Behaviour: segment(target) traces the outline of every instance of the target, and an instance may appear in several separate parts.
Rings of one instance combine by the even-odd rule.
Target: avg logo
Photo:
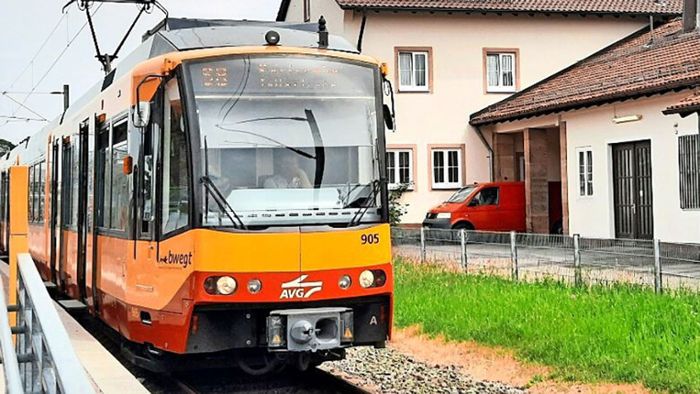
[[[299,277],[291,281],[283,283],[281,287],[282,289],[280,299],[304,299],[308,298],[313,294],[322,290],[323,281],[305,282],[309,275],[304,274]]]

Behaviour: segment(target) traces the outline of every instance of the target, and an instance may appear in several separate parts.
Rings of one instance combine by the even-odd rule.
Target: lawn
[[[428,335],[442,334],[449,340],[474,340],[484,344],[501,346],[513,349],[519,358],[552,366],[556,370],[555,377],[563,380],[641,382],[651,389],[679,392],[700,392],[700,296],[684,293],[657,295],[645,289],[621,285],[607,287],[575,288],[557,282],[517,283],[494,277],[476,276],[444,271],[435,267],[419,266],[397,260],[395,268],[396,282],[395,317],[397,326],[404,327],[419,324]]]

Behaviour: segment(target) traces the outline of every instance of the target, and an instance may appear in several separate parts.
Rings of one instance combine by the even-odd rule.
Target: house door
[[[653,239],[653,207],[651,145],[649,140],[613,145],[613,171],[615,228],[616,238]]]

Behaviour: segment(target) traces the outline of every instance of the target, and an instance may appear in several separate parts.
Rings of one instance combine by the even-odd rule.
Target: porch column
[[[526,227],[528,232],[541,233],[549,233],[549,210],[547,166],[548,162],[547,145],[547,134],[546,130],[540,129],[525,129],[523,135],[524,140],[525,174],[526,216]]]
[[[501,134],[495,133],[494,138],[495,142],[494,147],[494,153],[495,177],[494,181],[514,181],[516,177],[516,173],[515,168],[516,164],[515,155],[515,141],[514,134]]]
[[[567,135],[566,122],[561,122],[559,128],[560,140],[560,164],[561,188],[562,210],[562,231],[564,235],[569,235],[569,215],[568,192],[568,174],[567,167],[568,163],[567,148]]]

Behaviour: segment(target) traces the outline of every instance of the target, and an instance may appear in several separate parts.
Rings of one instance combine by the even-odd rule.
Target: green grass
[[[495,277],[475,276],[446,272],[434,267],[418,266],[398,261],[395,267],[396,282],[395,317],[398,326],[403,327],[419,324],[428,335],[442,334],[449,340],[474,340],[481,343],[513,349],[519,358],[552,366],[558,379],[591,382],[599,381],[642,382],[651,389],[675,392],[700,392],[700,296],[687,293],[659,295],[645,289],[625,285],[607,287],[573,288],[557,282],[515,283]]]

